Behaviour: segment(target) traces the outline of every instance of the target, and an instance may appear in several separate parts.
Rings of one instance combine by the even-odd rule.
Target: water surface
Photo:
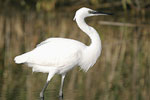
[[[75,68],[67,74],[65,81],[64,90],[64,100],[150,100],[150,79],[149,81],[150,75],[150,30],[149,25],[150,19],[143,16],[139,17],[125,15],[121,13],[116,16],[103,16],[95,17],[87,19],[88,24],[94,27],[99,33],[101,37],[103,47],[101,56],[98,60],[96,64],[86,73],[80,70],[80,68]],[[73,14],[52,13],[47,15],[41,14],[36,14],[32,12],[28,12],[24,14],[18,13],[11,15],[7,15],[1,14],[0,17],[0,100],[39,100],[39,94],[45,83],[46,82],[47,74],[39,73],[32,73],[32,70],[25,65],[16,65],[13,60],[15,56],[31,50],[39,43],[44,40],[50,37],[63,37],[75,39],[80,41],[88,45],[90,44],[90,39],[78,28],[76,24],[73,20]],[[45,93],[45,100],[59,100],[58,95],[60,84],[60,76],[56,75],[52,80],[49,85]],[[134,24],[133,26],[127,25],[109,25],[100,24],[100,21],[115,22],[126,23],[130,23]]]

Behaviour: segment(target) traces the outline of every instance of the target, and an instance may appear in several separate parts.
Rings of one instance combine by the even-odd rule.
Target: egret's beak
[[[114,15],[112,13],[108,13],[97,11],[96,11],[92,10],[94,11],[90,11],[88,12],[94,15]]]

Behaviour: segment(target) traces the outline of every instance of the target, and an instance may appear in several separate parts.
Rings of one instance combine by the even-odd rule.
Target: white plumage
[[[88,46],[78,41],[72,39],[60,38],[50,38],[40,43],[36,48],[31,51],[24,54],[18,56],[14,59],[16,63],[21,64],[19,63],[24,63],[28,65],[30,67],[32,67],[33,71],[38,72],[40,72],[49,73],[48,77],[47,82],[44,87],[41,93],[40,94],[41,99],[43,100],[44,98],[44,91],[46,88],[50,80],[54,75],[55,74],[61,74],[62,76],[62,82],[60,91],[59,96],[63,97],[62,96],[62,88],[65,75],[69,70],[76,66],[80,66],[84,71],[88,71],[88,69],[94,65],[100,54],[101,50],[101,41],[99,36],[96,30],[90,26],[85,23],[84,18],[91,16],[100,15],[104,15],[104,13],[102,14],[101,12],[101,14],[95,11],[88,8],[83,7],[77,11],[75,15],[74,20],[76,20],[77,24],[81,30],[87,34],[90,38],[91,40],[91,44]]]
[[[61,38],[51,38],[46,40],[40,44],[34,49],[33,50],[22,55],[16,57],[15,59],[16,63],[26,63],[31,67],[33,68],[33,71],[42,72],[44,72],[49,73],[53,67],[56,68],[56,73],[60,74],[67,73],[65,72],[74,66],[77,65],[80,60],[81,55],[82,53],[82,49],[86,48],[86,46],[82,43],[74,40]]]

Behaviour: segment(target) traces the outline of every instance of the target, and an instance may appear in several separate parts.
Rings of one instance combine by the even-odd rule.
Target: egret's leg
[[[61,80],[61,84],[59,93],[59,97],[63,97],[63,88],[65,76],[65,74],[63,74]]]
[[[41,92],[40,91],[40,96],[41,100],[44,100],[44,92],[48,85],[48,84],[53,76],[54,76],[54,73],[49,73],[48,76],[47,80]]]

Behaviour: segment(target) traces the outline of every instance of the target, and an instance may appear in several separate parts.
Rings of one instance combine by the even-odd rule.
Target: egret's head
[[[97,11],[84,7],[80,8],[79,10],[77,10],[73,20],[76,20],[78,18],[82,18],[83,19],[87,17],[101,15],[112,15],[110,13],[106,13]]]

